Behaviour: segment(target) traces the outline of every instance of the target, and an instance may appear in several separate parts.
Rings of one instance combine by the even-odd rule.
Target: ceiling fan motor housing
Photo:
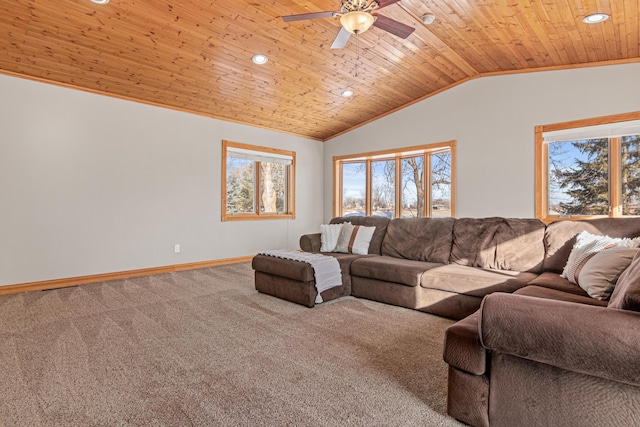
[[[342,0],[341,5],[341,9],[342,13],[357,12],[369,12],[379,7],[378,1],[373,0]]]

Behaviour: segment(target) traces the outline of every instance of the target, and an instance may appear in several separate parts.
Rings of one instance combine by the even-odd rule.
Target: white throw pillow
[[[631,239],[629,238],[613,238],[608,236],[594,235],[586,231],[584,231],[577,235],[576,240],[561,276],[567,279],[572,283],[577,284],[576,272],[581,264],[589,257],[606,249],[617,246],[632,248],[640,246],[640,238]]]
[[[351,253],[364,255],[368,254],[369,246],[375,230],[375,226],[369,227],[356,225],[356,227],[350,223],[344,223],[343,227],[340,233],[336,247],[334,252]]]
[[[343,227],[343,224],[321,224],[321,245],[320,252],[331,252],[335,251],[340,232]]]
[[[617,281],[622,272],[628,268],[634,257],[640,249],[616,246],[594,254],[586,259],[576,272],[579,286],[583,289],[593,298],[600,300],[608,300],[611,296]]]

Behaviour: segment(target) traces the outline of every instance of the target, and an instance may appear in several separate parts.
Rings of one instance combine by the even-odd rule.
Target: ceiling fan
[[[374,26],[404,39],[408,37],[416,28],[409,26],[387,17],[371,13],[377,9],[381,9],[392,4],[399,2],[401,0],[341,0],[341,7],[340,11],[331,11],[290,15],[281,17],[286,22],[311,19],[335,17],[340,17],[341,29],[331,46],[332,49],[339,49],[344,47],[348,41],[351,34],[359,35]]]

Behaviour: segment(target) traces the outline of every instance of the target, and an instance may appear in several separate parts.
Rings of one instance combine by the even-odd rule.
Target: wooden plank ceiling
[[[452,85],[480,75],[542,68],[578,66],[595,63],[632,62],[640,58],[640,0],[405,0],[380,10],[381,14],[417,28],[405,41],[375,27],[350,41],[343,50],[329,49],[340,28],[338,17],[285,23],[282,15],[339,10],[339,0],[219,0],[112,0],[102,7],[85,0],[1,0],[0,11],[0,71],[63,84],[317,139],[325,140]],[[611,14],[611,19],[597,25],[586,25],[581,18],[596,11]],[[254,65],[250,59],[254,53],[265,53],[270,60],[264,65]],[[437,20],[426,27],[419,16],[432,12]],[[356,92],[349,99],[339,96],[345,88]]]

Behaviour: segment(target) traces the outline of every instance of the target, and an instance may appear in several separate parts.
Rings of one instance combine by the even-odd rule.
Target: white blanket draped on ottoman
[[[315,303],[323,303],[320,293],[331,288],[341,286],[342,282],[340,267],[339,263],[336,258],[316,253],[304,252],[289,249],[271,250],[262,252],[259,254],[302,262],[310,264],[314,271],[315,285],[317,292]]]

